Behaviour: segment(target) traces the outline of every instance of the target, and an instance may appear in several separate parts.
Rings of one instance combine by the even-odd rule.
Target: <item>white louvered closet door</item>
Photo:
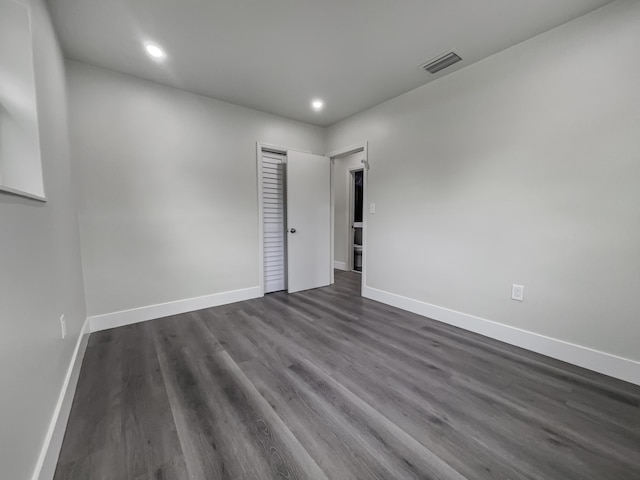
[[[262,163],[263,209],[264,253],[264,281],[265,293],[286,290],[286,240],[285,227],[286,223],[285,212],[285,155],[263,152]]]

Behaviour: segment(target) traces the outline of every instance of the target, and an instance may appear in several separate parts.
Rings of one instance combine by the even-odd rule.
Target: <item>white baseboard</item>
[[[363,287],[363,293],[364,297],[408,311],[516,346],[572,364],[638,385],[640,385],[640,362],[610,354],[499,323],[479,317],[456,311],[370,287]]]
[[[342,270],[344,271],[348,271],[348,268],[346,262],[334,261],[334,269]]]
[[[72,405],[82,363],[86,349],[89,335],[89,323],[87,318],[84,323],[79,335],[62,387],[37,463],[31,480],[49,480],[53,479]]]
[[[90,331],[95,332],[155,319],[189,312],[251,299],[262,297],[260,286],[225,292],[188,299],[181,300],[131,309],[89,317]]]

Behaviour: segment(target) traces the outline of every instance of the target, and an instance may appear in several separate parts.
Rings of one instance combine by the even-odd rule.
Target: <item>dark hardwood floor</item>
[[[358,274],[337,272],[335,286],[295,294],[275,293],[263,298],[91,334],[56,473],[55,480],[190,479],[470,479],[640,480],[640,388],[360,297]]]

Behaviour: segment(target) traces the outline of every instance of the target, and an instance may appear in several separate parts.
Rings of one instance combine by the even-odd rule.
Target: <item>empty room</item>
[[[640,480],[640,54],[640,3],[636,0],[208,0],[0,0],[0,480],[266,480],[273,479],[370,480]]]

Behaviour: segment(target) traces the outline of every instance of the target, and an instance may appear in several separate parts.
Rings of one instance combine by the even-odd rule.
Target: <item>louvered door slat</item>
[[[285,244],[285,219],[284,194],[285,156],[264,152],[262,159],[263,216],[264,274],[265,294],[286,289],[285,258],[286,253]]]

